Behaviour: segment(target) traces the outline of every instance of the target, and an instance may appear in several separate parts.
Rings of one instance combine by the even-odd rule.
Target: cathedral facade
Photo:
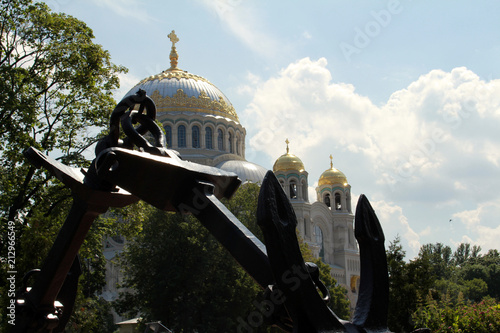
[[[175,44],[178,40],[173,31],[169,36],[173,44],[170,56],[171,65],[169,69],[141,81],[128,92],[125,97],[136,93],[140,89],[144,89],[157,105],[157,118],[163,125],[166,135],[167,147],[179,152],[183,159],[236,173],[242,182],[261,183],[268,169],[246,160],[245,155],[245,142],[246,130],[239,121],[238,115],[227,97],[214,85],[206,79],[178,68],[178,56]],[[331,268],[331,273],[340,285],[345,287],[353,309],[357,299],[357,292],[359,285],[359,253],[353,230],[354,217],[351,207],[351,188],[345,175],[331,165],[319,178],[315,198],[309,198],[309,189],[308,174],[300,158],[290,153],[287,138],[286,145],[286,153],[276,159],[273,170],[283,189],[289,198],[297,217],[299,234],[311,249],[315,257],[321,257]],[[104,250],[107,261],[107,284],[103,292],[104,299],[113,300],[119,295],[116,285],[120,280],[119,271],[113,259],[123,248],[123,240],[114,238],[106,241]]]
[[[331,267],[331,273],[338,283],[347,289],[347,295],[351,303],[351,310],[353,310],[357,299],[359,285],[360,267],[358,246],[354,236],[354,217],[351,206],[351,187],[348,183],[345,175],[333,166],[332,160],[329,168],[323,172],[318,181],[318,185],[315,190],[317,195],[312,204],[310,201],[309,192],[308,174],[300,158],[290,153],[287,139],[286,153],[280,156],[274,163],[273,170],[284,191],[290,200],[297,218],[297,227],[299,234],[312,251],[314,256],[321,259]]]

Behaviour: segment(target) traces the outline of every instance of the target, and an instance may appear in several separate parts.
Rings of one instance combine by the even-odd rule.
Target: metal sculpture
[[[141,199],[162,210],[190,213],[197,217],[204,225],[266,292],[268,300],[272,306],[270,317],[272,323],[287,332],[387,332],[388,280],[382,229],[367,199],[362,195],[357,206],[355,224],[361,259],[361,282],[359,299],[352,322],[340,320],[327,305],[328,291],[319,279],[318,268],[313,264],[303,262],[295,232],[297,221],[291,205],[272,172],[268,172],[261,187],[259,199],[258,220],[263,232],[266,245],[262,244],[243,224],[236,219],[218,199],[231,196],[241,183],[235,174],[182,160],[175,151],[165,148],[162,131],[155,122],[156,108],[153,102],[142,90],[135,95],[125,98],[116,107],[111,116],[109,134],[98,143],[95,158],[88,171],[81,171],[64,165],[42,154],[34,148],[27,149],[25,156],[38,167],[44,167],[72,190],[73,206],[42,268],[29,273],[17,297],[18,323],[14,332],[62,332],[71,313],[80,269],[77,253],[94,219],[111,207],[122,207]],[[29,276],[36,278],[32,288],[27,288]],[[120,140],[120,127],[126,135],[126,139]],[[150,133],[152,143],[143,136]],[[278,303],[276,295],[282,295]]]

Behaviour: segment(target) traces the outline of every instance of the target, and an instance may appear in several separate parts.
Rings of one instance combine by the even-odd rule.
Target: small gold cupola
[[[281,171],[285,171],[296,170],[301,172],[305,170],[303,162],[298,157],[294,155],[289,153],[289,143],[290,143],[288,139],[285,140],[286,146],[286,154],[284,154],[277,159],[274,164],[273,169],[274,172]]]
[[[318,186],[339,184],[345,186],[349,185],[348,184],[346,176],[339,170],[333,167],[333,159],[331,154],[330,157],[330,168],[324,171],[320,177],[318,182]]]

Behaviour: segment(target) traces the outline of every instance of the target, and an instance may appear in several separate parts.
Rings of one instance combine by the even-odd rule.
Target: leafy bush
[[[500,332],[500,304],[495,299],[487,297],[478,303],[464,303],[461,301],[456,305],[452,304],[447,297],[440,301],[436,301],[429,295],[425,303],[419,307],[412,317],[415,323],[415,327],[428,327],[433,333],[448,332],[472,332],[476,333],[489,332]]]

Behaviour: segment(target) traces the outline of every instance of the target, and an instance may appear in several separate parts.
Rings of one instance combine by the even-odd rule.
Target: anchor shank
[[[183,213],[192,213],[230,253],[234,258],[262,288],[267,288],[267,286],[274,284],[274,280],[267,254],[265,245],[244,226],[216,197],[213,193],[213,185],[201,182],[197,182],[193,187],[189,186],[192,189],[186,193],[183,200],[176,205],[179,211]]]

